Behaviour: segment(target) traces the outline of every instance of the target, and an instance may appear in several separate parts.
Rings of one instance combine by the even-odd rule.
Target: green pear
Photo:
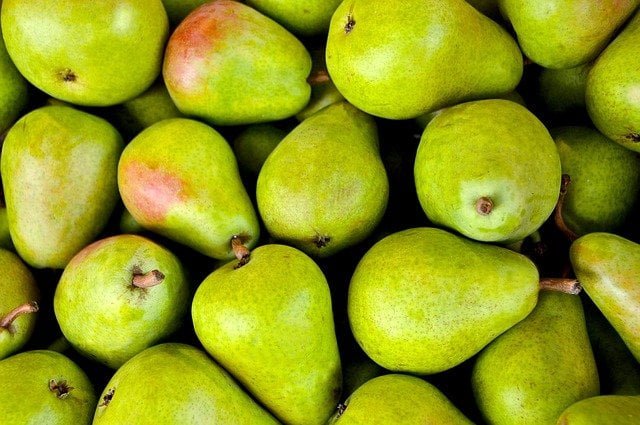
[[[173,343],[165,343],[146,349],[121,366],[107,384],[100,398],[93,421],[93,425],[124,424],[175,425],[207,423],[212,424],[279,424],[276,420],[247,395],[229,375],[203,352],[189,345]]]
[[[640,2],[639,0],[547,0],[543,1],[499,0],[502,13],[512,25],[517,35],[519,43],[525,55],[543,67],[557,69],[572,68],[590,61],[596,57],[605,47],[618,28],[624,23]]]
[[[185,114],[196,116],[216,125],[239,125],[279,120],[293,116],[304,108],[309,100],[311,89],[306,80],[311,69],[311,58],[304,45],[283,27],[250,7],[236,1],[220,0],[202,6],[189,15],[172,34],[166,49],[163,71],[164,80],[171,97],[180,111]]]
[[[21,111],[26,107],[28,99],[28,84],[16,68],[8,54],[1,33],[0,35],[0,134],[5,132],[14,122],[18,118]]]
[[[338,89],[351,104],[370,114],[389,119],[407,119],[467,100],[495,97],[512,91],[520,80],[523,70],[522,55],[516,43],[502,27],[479,12],[463,0],[405,0],[400,8],[394,0],[344,0],[334,14],[329,31],[326,52],[327,67],[332,80]]]
[[[2,204],[2,200],[0,198],[0,249],[14,250],[13,243],[11,239],[8,220],[6,207]]]
[[[399,424],[427,424],[468,425],[472,424],[436,387],[417,377],[397,374],[390,374],[374,378],[364,384],[351,395],[340,408],[329,423],[337,425],[376,425]]]
[[[29,265],[39,268],[64,268],[73,255],[89,243],[93,241],[106,224],[118,200],[117,181],[116,175],[118,158],[123,148],[123,141],[116,129],[103,119],[65,106],[47,106],[33,111],[21,118],[9,131],[2,148],[1,167],[11,237],[18,253]]]
[[[415,228],[392,234],[379,241],[362,257],[352,276],[348,292],[348,317],[354,337],[368,356],[382,367],[394,371],[422,374],[432,374],[452,368],[473,356],[498,336],[526,317],[535,307],[540,287],[546,288],[548,281],[540,281],[536,267],[527,257],[505,248],[480,243],[434,228]]]
[[[198,7],[202,5],[211,1],[212,0],[162,0],[164,6],[170,22],[172,26],[176,26],[187,16],[194,10]]]
[[[159,122],[146,129],[127,145],[121,157],[118,168],[118,183],[121,196],[126,208],[140,225],[216,259],[232,259],[231,238],[240,237],[249,248],[255,245],[259,236],[259,226],[257,217],[250,199],[242,183],[232,149],[221,135],[209,126],[189,119],[176,118]]]
[[[363,355],[361,358],[353,358],[353,356],[349,356],[347,361],[343,365],[343,395],[350,395],[363,384],[372,379],[385,373],[384,369],[367,357]]]
[[[326,257],[361,241],[372,232],[383,216],[387,204],[389,187],[386,172],[379,153],[376,124],[372,118],[344,101],[325,108],[304,121],[285,137],[269,156],[263,166],[258,177],[256,193],[258,208],[267,230],[274,238],[285,241],[312,255]]]
[[[312,70],[308,80],[311,86],[311,97],[306,107],[295,116],[299,121],[303,121],[320,110],[330,105],[345,100],[329,77],[326,65],[326,51],[324,45],[322,48],[311,51],[312,59]]]
[[[0,381],[5,384],[0,394],[0,416],[4,425],[47,424],[59,424],[90,425],[96,400],[96,396],[91,383],[85,373],[73,362],[62,354],[46,350],[37,350],[20,353],[0,361]]]
[[[341,393],[341,367],[334,327],[329,287],[321,270],[308,256],[294,248],[273,244],[259,247],[241,262],[233,261],[214,271],[200,285],[193,300],[192,315],[196,335],[207,351],[266,407],[286,424],[324,424],[335,409]]]
[[[161,0],[123,0],[116,2],[88,2],[84,0],[70,0],[65,2],[4,0],[2,4],[1,21],[6,47],[11,58],[22,75],[36,87],[53,97],[76,104],[90,106],[104,106],[115,105],[138,95],[148,88],[160,73],[163,50],[168,34],[168,19]]]
[[[634,153],[613,142],[597,131],[586,127],[563,127],[551,131],[556,142],[562,166],[562,173],[570,176],[570,182],[564,198],[561,212],[565,224],[570,230],[578,235],[600,231],[612,231],[620,227],[632,210],[640,188],[640,158]]]
[[[587,324],[590,339],[598,367],[602,394],[629,395],[640,395],[640,365],[629,351],[621,338],[595,306],[586,312]]]
[[[254,175],[258,175],[262,166],[269,155],[287,134],[287,132],[279,128],[269,124],[256,124],[248,127],[239,134],[233,141],[233,149],[240,167]]]
[[[640,290],[637,283],[640,272],[640,245],[617,235],[599,232],[586,235],[573,242],[570,249],[570,258],[575,274],[590,298],[616,330],[636,359],[640,362]]]
[[[607,395],[588,398],[580,401],[567,408],[559,418],[556,425],[637,425],[640,421],[640,397],[626,396]]]
[[[21,349],[29,339],[34,331],[38,307],[37,303],[40,299],[40,294],[33,276],[29,270],[15,254],[0,248],[0,294],[3,294],[0,298],[0,360]]]
[[[306,36],[320,35],[328,30],[330,21],[334,12],[342,0],[247,0],[246,3],[277,21],[294,33]]]
[[[597,59],[587,78],[586,93],[586,102],[587,110],[595,126],[606,136],[629,149],[640,152],[640,91],[637,82],[640,78],[640,55],[636,55],[636,49],[640,40],[640,11],[633,18],[625,28]]]
[[[543,68],[538,77],[538,81],[537,92],[547,110],[555,114],[564,114],[584,110],[586,106],[585,96],[587,77],[592,65],[590,62],[576,67],[565,69],[553,69]]]
[[[133,356],[174,332],[179,326],[188,309],[189,299],[189,290],[181,264],[171,252],[149,240],[135,235],[118,235],[95,242],[78,253],[66,267],[56,288],[53,303],[56,318],[65,337],[77,351],[90,358],[116,369]]]
[[[130,234],[143,233],[144,229],[133,217],[129,211],[125,208],[122,213],[120,217],[119,227],[121,232]]]
[[[558,199],[561,180],[561,165],[556,146],[544,125],[523,106],[507,100],[493,99],[465,103],[447,109],[432,120],[423,133],[416,156],[414,170],[416,189],[420,203],[428,218],[435,224],[454,229],[466,236],[480,241],[511,242],[521,240],[538,229],[552,213]]]
[[[583,309],[579,297],[562,293],[542,292],[534,311],[522,321],[501,335],[480,353],[473,369],[472,384],[477,403],[488,423],[513,425],[522,424],[554,424],[561,413],[572,404],[585,398],[599,395],[599,382],[597,369],[587,333]]]

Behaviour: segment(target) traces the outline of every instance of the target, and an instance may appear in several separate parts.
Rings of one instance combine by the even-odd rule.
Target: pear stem
[[[578,238],[578,235],[570,229],[569,229],[564,220],[562,214],[563,207],[568,187],[571,182],[571,177],[567,174],[563,174],[562,177],[560,192],[557,204],[554,213],[554,220],[557,227],[570,241],[572,241]]]
[[[34,313],[39,310],[38,302],[32,301],[21,305],[15,308],[6,315],[0,320],[0,328],[6,329],[11,333],[11,326],[14,320],[21,315],[25,314]]]
[[[323,69],[321,69],[311,74],[307,79],[307,83],[311,85],[311,86],[315,86],[326,83],[326,82],[330,81],[330,77],[327,71]]]
[[[577,279],[561,278],[542,278],[539,282],[539,286],[540,290],[562,292],[567,294],[576,295],[580,293],[582,289],[581,285]]]
[[[477,200],[476,205],[476,211],[481,215],[488,215],[492,212],[494,205],[492,199],[488,197],[482,197]]]
[[[139,288],[150,288],[159,284],[164,280],[165,276],[163,273],[158,270],[153,270],[143,274],[134,272],[132,280],[133,285]]]
[[[237,235],[233,235],[231,239],[231,247],[234,254],[239,263],[236,268],[240,267],[248,263],[250,256],[250,252],[248,248],[244,245],[241,237]]]

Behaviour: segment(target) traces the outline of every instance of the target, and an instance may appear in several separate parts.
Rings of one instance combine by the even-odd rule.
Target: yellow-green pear
[[[564,411],[557,421],[557,425],[637,425],[640,421],[640,397],[630,396],[605,395],[588,398],[580,401],[572,405]]]

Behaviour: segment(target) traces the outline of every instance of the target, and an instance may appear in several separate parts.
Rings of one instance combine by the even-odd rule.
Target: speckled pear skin
[[[538,272],[533,263],[524,256],[504,248],[483,244],[434,228],[416,228],[395,233],[381,240],[366,253],[356,268],[350,283],[348,299],[348,317],[354,337],[370,358],[388,370],[420,374],[431,374],[450,369],[473,356],[498,336],[526,317],[536,305],[538,292]]]
[[[361,241],[372,232],[383,216],[387,204],[389,185],[385,169],[379,153],[376,124],[372,118],[344,101],[327,107],[304,121],[285,137],[269,156],[263,166],[258,177],[256,193],[258,208],[268,232],[276,239],[285,241],[314,256],[326,257]]]
[[[640,188],[640,160],[635,153],[611,141],[596,130],[584,127],[562,127],[551,131],[556,142],[562,165],[562,173],[570,175],[571,181],[564,199],[562,211],[564,221],[568,228],[579,235],[600,231],[613,231],[619,228],[631,212]]]
[[[47,106],[33,111],[22,117],[9,131],[2,147],[1,170],[11,238],[19,255],[30,265],[37,268],[64,268],[71,257],[96,238],[105,225],[118,200],[117,181],[116,176],[118,159],[123,148],[122,138],[115,128],[105,120],[67,106]]]
[[[146,349],[124,364],[113,376],[104,389],[94,415],[93,425],[117,425],[126,424],[153,425],[157,424],[174,425],[207,423],[216,424],[263,424],[278,425],[277,421],[246,394],[227,372],[219,366],[202,351],[191,346],[177,343],[165,343]],[[106,407],[101,400],[111,392],[112,396]]]
[[[575,274],[588,295],[616,330],[636,359],[640,362],[640,245],[614,234],[598,232],[585,235],[573,242],[570,248],[570,258]]]
[[[606,136],[629,149],[640,153],[640,91],[637,82],[640,78],[640,55],[635,54],[640,40],[640,11],[632,19],[618,36],[609,45],[596,61],[587,78],[586,95],[586,102],[587,110],[595,126]]]
[[[592,60],[604,49],[615,32],[625,21],[640,3],[638,0],[557,0],[537,1],[515,0],[499,0],[502,13],[514,28],[523,53],[533,61],[546,68],[560,69],[576,67]]]
[[[5,132],[14,122],[27,104],[28,100],[28,84],[16,68],[8,54],[3,40],[0,33],[0,133]]]
[[[218,0],[199,7],[184,20],[173,33],[167,45],[163,68],[163,77],[171,97],[178,108],[184,114],[201,118],[214,125],[237,125],[274,121],[291,117],[303,109],[309,101],[311,89],[306,80],[311,69],[311,58],[305,47],[298,39],[277,23],[254,9],[236,1]]]
[[[114,105],[137,96],[149,87],[160,73],[163,50],[168,34],[168,19],[161,0],[124,0],[116,2],[87,2],[83,0],[68,0],[63,3],[44,0],[34,0],[26,2],[19,0],[3,0],[1,18],[4,38],[8,52],[16,66],[29,82],[49,95],[71,103],[87,106],[105,106]]]
[[[572,404],[585,398],[599,395],[599,378],[585,323],[585,318],[580,298],[574,295],[542,291],[534,311],[522,321],[501,335],[480,353],[474,366],[472,377],[472,385],[477,404],[488,423],[497,425],[554,424],[561,413]]]
[[[448,106],[472,99],[495,97],[512,91],[520,80],[523,70],[522,55],[515,41],[502,27],[479,12],[463,0],[406,0],[401,7],[393,0],[344,0],[334,14],[329,31],[326,52],[327,67],[332,80],[338,89],[350,103],[369,114],[390,119],[409,119]]]
[[[238,268],[238,261],[233,261],[217,269],[199,286],[192,303],[192,317],[196,335],[206,350],[268,409],[286,424],[324,425],[337,405],[341,391],[341,368],[335,332],[329,287],[321,270],[307,255],[292,247],[271,244],[261,246],[252,251],[248,263]]]
[[[341,413],[335,413],[328,424],[343,425],[375,425],[398,424],[432,424],[471,425],[472,423],[435,387],[422,379],[413,376],[397,374],[389,374],[374,378],[362,385],[345,401],[346,409]]]
[[[537,90],[545,107],[551,112],[557,114],[561,114],[580,111],[585,112],[586,104],[585,96],[587,77],[593,63],[587,63],[573,68],[563,69],[554,69],[542,68],[539,75],[538,86]]]
[[[421,205],[427,216],[433,223],[448,227],[478,241],[511,242],[521,240],[538,229],[552,213],[558,199],[561,179],[561,165],[556,146],[544,125],[524,107],[511,101],[495,99],[469,102],[446,109],[431,121],[423,133],[415,160],[414,173],[417,193]],[[477,204],[483,198],[491,199],[492,206],[489,213],[482,213]]]
[[[284,26],[294,33],[306,36],[320,35],[328,30],[330,21],[334,12],[342,0],[247,0],[246,3],[270,17]]]
[[[7,314],[17,307],[26,303],[40,301],[40,293],[33,276],[29,270],[15,254],[4,249],[0,249],[0,291],[0,320]],[[19,315],[12,323],[10,329],[0,328],[0,359],[7,357],[20,349],[30,338],[35,328],[37,313]]]
[[[590,398],[582,400],[574,404],[565,410],[558,420],[556,425],[637,425],[640,421],[640,397],[632,396],[605,395]]]
[[[186,245],[208,256],[218,259],[230,259],[234,257],[230,242],[233,236],[241,236],[244,243],[251,248],[257,243],[260,231],[256,213],[240,178],[237,163],[231,147],[217,131],[207,125],[190,119],[176,118],[161,121],[144,130],[125,148],[118,166],[118,183],[122,199],[127,209],[138,223],[147,229]]]
[[[148,239],[134,235],[118,235],[95,242],[78,253],[65,269],[56,288],[53,305],[56,318],[65,337],[77,351],[92,359],[115,369],[141,351],[165,338],[178,329],[188,309],[190,293],[183,269],[178,259],[169,251]],[[140,288],[133,285],[134,273],[144,274],[157,269],[164,277],[158,285],[148,288]]]
[[[233,149],[238,161],[239,166],[246,171],[257,176],[264,163],[269,155],[275,148],[287,135],[286,131],[270,124],[258,124],[249,126],[236,137],[233,142]]]
[[[0,380],[8,384],[0,393],[0,413],[3,425],[44,424],[67,424],[86,425],[90,424],[96,402],[96,395],[87,375],[73,362],[65,356],[57,352],[45,350],[34,350],[20,353],[0,361]],[[64,397],[58,398],[59,392],[50,389],[50,380],[58,384],[65,382],[67,386],[73,387]]]

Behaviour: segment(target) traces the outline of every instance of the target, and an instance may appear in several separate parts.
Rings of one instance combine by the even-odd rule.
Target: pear
[[[557,425],[637,425],[640,421],[640,397],[626,396],[607,395],[588,398],[575,403],[564,411],[557,421]]]
[[[96,397],[91,383],[85,373],[72,361],[60,353],[46,350],[37,350],[20,353],[0,361],[0,382],[5,383],[5,387],[0,393],[0,415],[3,425],[48,424],[65,424],[86,425],[90,424]]]
[[[597,131],[586,127],[563,127],[551,131],[556,142],[561,161],[563,174],[569,175],[571,181],[564,196],[561,211],[564,224],[574,233],[578,235],[600,231],[613,231],[620,227],[632,210],[640,188],[640,160],[636,154],[611,141]]]
[[[415,159],[414,174],[419,201],[428,218],[435,224],[449,227],[475,240],[508,243],[523,239],[538,229],[552,213],[558,199],[561,179],[561,165],[556,146],[544,125],[523,106],[507,100],[493,99],[465,103],[446,109],[431,121],[423,133]]]
[[[0,198],[0,249],[14,250],[13,242],[12,242],[10,234],[6,207],[2,204],[2,200]]]
[[[170,22],[172,26],[176,26],[190,13],[198,7],[202,5],[211,1],[212,0],[162,0],[164,6]]]
[[[640,78],[640,56],[636,54],[636,49],[640,40],[640,11],[632,19],[629,23],[598,58],[588,75],[586,89],[586,102],[587,110],[595,126],[606,136],[629,149],[640,153],[640,93],[637,82]]]
[[[640,245],[624,238],[610,233],[597,232],[586,235],[573,242],[570,249],[570,257],[576,276],[581,283],[590,298],[616,330],[636,359],[640,362],[640,290],[638,286],[638,276],[640,276]]]
[[[563,69],[549,69],[545,68],[541,69],[538,79],[538,84],[537,91],[546,109],[555,114],[563,114],[584,111],[586,106],[585,95],[588,74],[592,66],[591,62],[573,68]]]
[[[320,110],[330,105],[344,100],[344,98],[330,78],[327,71],[325,58],[326,54],[326,46],[312,51],[312,70],[308,80],[311,85],[311,97],[306,107],[295,116],[299,121],[303,121]]]
[[[414,228],[391,234],[375,244],[361,259],[352,276],[348,292],[348,317],[354,337],[370,358],[383,367],[392,371],[420,374],[431,374],[450,369],[473,356],[498,336],[526,317],[535,307],[540,287],[545,288],[550,281],[540,281],[536,267],[527,257],[505,248],[478,243],[436,228]],[[553,282],[567,285],[566,291],[575,292],[575,281]]]
[[[620,27],[639,4],[639,0],[550,0],[529,2],[520,0],[499,0],[502,13],[512,24],[523,52],[533,61],[546,68],[560,69],[576,67],[593,59],[603,50],[619,26]]]
[[[207,351],[266,407],[285,423],[312,425],[325,423],[337,405],[341,390],[341,370],[328,284],[320,268],[304,253],[288,246],[271,244],[258,247],[240,262],[233,261],[217,269],[202,282],[193,298],[192,315],[196,335]]]
[[[74,348],[84,355],[112,368],[117,368],[139,352],[165,338],[178,328],[188,308],[189,290],[182,267],[178,259],[169,251],[149,240],[135,235],[118,235],[98,241],[86,247],[75,256],[64,270],[55,292],[53,305],[56,318],[64,335]]]
[[[372,118],[345,102],[340,102],[327,107],[305,120],[289,133],[269,156],[263,166],[258,177],[256,193],[258,209],[268,231],[275,238],[293,245],[312,255],[326,257],[361,241],[372,232],[383,216],[388,198],[388,182],[386,172],[379,153],[376,125]]]
[[[258,175],[266,159],[269,155],[287,134],[287,132],[279,128],[269,124],[256,124],[248,127],[239,134],[233,141],[233,149],[238,161],[240,167],[254,175]]]
[[[162,56],[165,42],[168,36],[168,19],[161,0],[102,2],[88,2],[84,0],[71,0],[63,2],[4,0],[2,4],[1,21],[5,42],[9,55],[22,75],[36,87],[53,97],[76,104],[90,106],[105,106],[114,105],[137,96],[149,87],[160,73]]]
[[[343,395],[350,395],[363,384],[376,377],[384,374],[385,373],[384,369],[367,357],[363,355],[362,357],[354,358],[353,356],[349,356],[347,361],[343,365]]]
[[[9,131],[2,148],[1,167],[11,237],[18,253],[29,265],[39,268],[63,268],[78,251],[94,240],[105,225],[118,200],[117,181],[116,176],[118,159],[123,147],[123,141],[116,129],[103,119],[65,106],[47,106],[33,111],[21,118]]]
[[[501,335],[480,353],[473,369],[472,384],[477,403],[489,424],[554,424],[562,412],[573,403],[588,397],[599,395],[599,379],[596,365],[588,337],[582,305],[579,297],[561,293],[543,292],[533,312],[522,321]]]
[[[171,97],[180,111],[185,114],[201,118],[214,125],[233,125],[257,123],[278,120],[293,116],[305,107],[310,97],[310,87],[306,80],[311,68],[311,58],[303,44],[284,28],[252,8],[236,1],[220,0],[202,6],[189,15],[173,33],[167,45],[163,68],[163,76]]]
[[[28,84],[16,68],[8,54],[3,40],[0,33],[0,134],[4,133],[14,122],[27,104],[28,98]]]
[[[306,36],[320,35],[328,30],[331,18],[335,10],[342,0],[247,0],[246,3],[277,21],[294,33]]]
[[[119,227],[121,232],[131,234],[141,233],[145,230],[133,217],[129,211],[125,208],[122,213],[120,217]]]
[[[176,425],[201,423],[238,424],[266,424],[277,425],[277,421],[248,396],[228,374],[202,351],[185,344],[165,343],[146,349],[121,366],[107,384],[102,394],[94,416],[93,425],[122,424],[157,424]]]
[[[241,181],[235,157],[231,148],[223,137],[211,127],[196,121],[182,118],[176,118],[161,121],[144,130],[125,148],[118,165],[118,183],[121,196],[126,208],[140,225],[216,259],[232,259],[231,238],[239,236],[248,247],[254,246],[259,236],[258,220],[248,195]]]
[[[326,52],[327,67],[332,80],[345,98],[356,107],[372,115],[393,119],[407,119],[468,100],[498,96],[512,91],[520,80],[523,70],[522,55],[516,43],[504,29],[462,0],[405,0],[400,8],[394,0],[344,0],[334,13],[329,30]]]
[[[40,294],[34,278],[29,270],[15,254],[0,248],[0,294],[3,294],[0,298],[0,360],[17,351],[28,341],[34,330],[38,308],[37,303],[40,299]]]
[[[388,374],[370,380],[357,389],[342,405],[329,423],[337,425],[375,425],[398,424],[429,424],[468,425],[472,424],[437,388],[422,379],[412,376],[397,374]]]

